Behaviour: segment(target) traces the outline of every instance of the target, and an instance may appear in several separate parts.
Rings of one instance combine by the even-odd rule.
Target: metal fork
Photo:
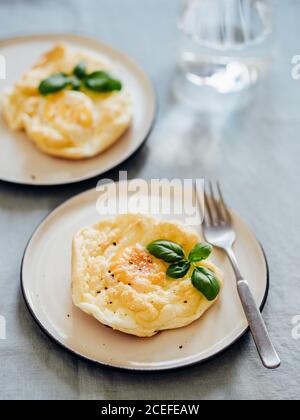
[[[225,202],[219,181],[216,185],[216,189],[210,181],[209,186],[210,198],[204,190],[204,197],[203,232],[206,241],[223,250],[227,255],[230,261],[236,277],[238,291],[244,310],[247,319],[260,357],[264,366],[269,369],[275,369],[279,367],[281,363],[279,358],[269,336],[268,332],[260,311],[256,304],[248,283],[242,276],[235,254],[233,250],[233,245],[236,240],[236,235],[232,223],[231,215]],[[197,190],[197,196],[200,202],[200,191]],[[217,194],[213,191],[216,190]]]

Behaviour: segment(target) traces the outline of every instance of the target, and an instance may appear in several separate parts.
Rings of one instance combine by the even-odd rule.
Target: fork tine
[[[211,221],[210,220],[209,216],[207,216],[207,212],[206,209],[207,209],[206,205],[205,190],[201,189],[200,191],[197,184],[197,182],[195,182],[194,185],[195,192],[199,210],[200,212],[201,220],[203,221],[204,225],[209,226]],[[201,193],[201,197],[200,195]]]
[[[204,188],[204,223],[207,225],[212,225],[213,223],[213,219],[210,205],[208,197]]]
[[[214,191],[214,187],[212,182],[210,182],[210,190],[215,209],[217,216],[218,221],[217,219],[218,224],[224,223],[225,222],[225,218],[223,216],[223,210],[220,202],[219,197],[217,197],[218,194],[215,195]],[[219,193],[219,188],[217,188],[217,189]],[[217,185],[218,187],[218,183],[216,183]]]
[[[231,216],[227,206],[225,202],[223,193],[221,187],[219,180],[217,183],[218,194],[219,193],[221,207],[223,215],[223,218],[226,223],[229,223],[231,220]]]
[[[216,218],[215,217],[216,224],[220,224],[224,222],[225,221],[223,217],[222,210],[221,210],[219,201],[218,201],[214,192],[214,189],[213,184],[210,180],[210,192],[213,205]]]
[[[196,201],[200,214],[201,221],[205,223],[205,204],[203,198],[202,200],[202,196],[203,190],[200,191],[198,187],[197,182],[194,182],[194,189],[195,193]]]

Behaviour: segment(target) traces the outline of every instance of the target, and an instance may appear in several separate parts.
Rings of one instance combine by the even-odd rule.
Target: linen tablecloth
[[[248,334],[223,354],[205,364],[172,373],[154,374],[128,373],[105,369],[77,359],[57,346],[40,331],[29,315],[20,292],[20,265],[24,248],[33,230],[47,213],[68,198],[95,185],[95,180],[74,185],[54,188],[30,188],[0,182],[0,316],[6,318],[6,340],[0,340],[0,399],[15,399],[227,399],[300,398],[300,343],[292,333],[292,319],[300,313],[300,278],[298,265],[300,252],[300,82],[292,79],[292,57],[300,53],[300,2],[296,0],[273,1],[277,26],[277,55],[270,75],[250,107],[234,116],[220,127],[207,124],[206,118],[200,118],[196,126],[191,124],[190,113],[173,104],[170,93],[176,58],[176,22],[179,0],[8,0],[1,0],[0,5],[0,37],[9,37],[20,34],[63,32],[81,33],[101,39],[126,52],[143,67],[155,84],[159,102],[159,112],[156,126],[146,145],[136,155],[106,176],[117,180],[119,169],[129,171],[129,178],[144,177],[218,178],[222,180],[230,204],[247,220],[264,246],[269,261],[271,287],[264,313],[266,322],[282,360],[282,367],[276,371],[268,371],[262,368],[252,338]]]

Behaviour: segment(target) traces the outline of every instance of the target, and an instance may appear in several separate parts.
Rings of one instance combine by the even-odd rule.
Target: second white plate
[[[222,252],[215,250],[213,254],[213,260],[224,272],[225,285],[218,303],[207,312],[204,317],[185,328],[163,332],[149,339],[143,339],[116,332],[106,327],[73,306],[70,292],[71,268],[71,243],[74,233],[83,226],[95,223],[101,218],[96,210],[96,204],[99,194],[93,189],[75,197],[60,206],[45,219],[34,234],[25,252],[22,268],[22,288],[25,300],[32,315],[42,329],[55,341],[73,353],[84,358],[104,365],[132,370],[142,370],[151,371],[166,370],[186,366],[206,360],[216,355],[234,343],[247,329],[247,322],[237,293],[234,275],[227,259]],[[268,269],[263,251],[248,225],[234,212],[231,212],[237,234],[235,249],[243,274],[248,280],[258,305],[262,307],[267,297],[268,285]],[[175,190],[174,205],[182,199],[181,190]],[[126,199],[121,193],[120,200]]]
[[[48,156],[39,151],[24,133],[14,133],[10,131],[0,116],[0,180],[16,183],[31,185],[56,185],[73,183],[91,178],[107,172],[127,159],[143,144],[150,132],[154,122],[156,107],[155,95],[151,83],[141,68],[123,53],[97,40],[73,35],[34,35],[7,40],[0,41],[0,54],[5,57],[7,80],[0,80],[0,94],[20,78],[22,74],[34,64],[40,55],[46,51],[57,42],[66,42],[81,48],[89,49],[106,55],[115,65],[116,73],[122,75],[122,79],[130,91],[133,99],[134,107],[134,120],[131,128],[124,136],[109,149],[102,154],[91,159],[73,162]]]

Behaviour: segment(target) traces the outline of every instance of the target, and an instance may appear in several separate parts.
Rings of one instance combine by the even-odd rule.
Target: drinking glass
[[[254,88],[266,75],[272,63],[274,49],[273,34],[273,23],[271,7],[267,0],[184,0],[179,20],[180,42],[180,48],[178,62],[178,72],[175,82],[175,92],[177,97],[198,110],[232,110],[247,104],[251,98]]]

